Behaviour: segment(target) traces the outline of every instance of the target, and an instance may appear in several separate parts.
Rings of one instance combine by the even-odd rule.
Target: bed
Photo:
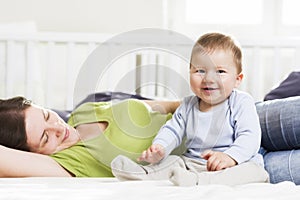
[[[32,177],[28,178],[0,178],[0,199],[63,199],[152,199],[212,199],[231,199],[241,199],[245,200],[249,199],[276,200],[295,200],[300,198],[300,185],[297,185],[291,181],[281,181],[275,184],[269,183],[255,183],[236,186],[211,185],[188,187],[177,187],[167,180],[143,181],[120,181],[115,178],[67,178]],[[110,100],[132,98],[145,99],[145,97],[139,95],[135,95],[119,92],[103,92],[90,95],[81,102],[92,101],[106,101]],[[69,111],[61,111],[60,115],[66,119],[68,115]],[[264,102],[259,104],[265,109]],[[294,97],[292,100],[297,98],[299,103],[300,98]],[[272,106],[279,107],[276,104]]]
[[[250,200],[254,199],[259,200],[298,200],[300,197],[300,186],[296,186],[291,182],[283,182],[276,184],[267,184],[263,183],[257,184],[249,184],[232,187],[219,185],[214,185],[187,187],[178,187],[174,186],[168,181],[134,181],[120,182],[114,178],[13,178],[3,179],[0,179],[0,199],[20,199],[24,200],[47,199],[95,199],[128,199],[132,200],[137,199],[182,199],[196,200],[203,199],[208,200],[225,199],[232,200],[237,199],[246,200]]]

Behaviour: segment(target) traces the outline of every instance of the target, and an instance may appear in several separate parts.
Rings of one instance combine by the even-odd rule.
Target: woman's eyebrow
[[[45,120],[46,122],[49,118],[49,113],[46,109],[42,109],[42,112]]]

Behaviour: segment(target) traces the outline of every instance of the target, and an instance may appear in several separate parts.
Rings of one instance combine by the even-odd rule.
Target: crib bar
[[[15,42],[12,40],[8,40],[7,42],[7,46],[6,63],[6,77],[5,81],[6,85],[5,96],[9,97],[13,96],[14,77],[14,73],[17,73],[17,71],[15,71],[19,69],[15,69]]]
[[[155,67],[156,71],[155,76],[156,77],[155,84],[155,95],[161,98],[162,97],[166,97],[166,93],[165,86],[167,83],[169,75],[165,73],[165,70],[163,71],[159,69],[165,68],[164,64],[163,59],[164,56],[158,55],[160,54],[155,54]]]
[[[154,98],[158,98],[165,97],[164,94],[164,90],[162,86],[165,81],[164,79],[166,79],[168,75],[167,73],[166,75],[164,69],[163,71],[164,65],[162,61],[163,56],[160,55],[156,52],[149,50],[146,51],[144,51],[141,57],[142,61],[141,62],[142,69],[137,76],[141,76],[139,82],[136,83],[136,87],[137,89],[140,84],[141,88],[140,91],[142,95],[148,96]]]
[[[33,41],[28,41],[27,44],[26,52],[27,56],[26,65],[25,70],[26,68],[26,77],[25,81],[26,89],[26,93],[25,93],[27,98],[32,99],[34,95],[34,89],[35,76],[36,78],[35,73],[37,73],[36,65],[34,61],[34,59],[36,56],[34,51],[34,47],[35,45]]]
[[[275,47],[274,50],[274,58],[273,62],[274,70],[271,72],[273,73],[272,80],[272,84],[275,85],[280,78],[280,77],[282,73],[281,65],[280,61],[281,55],[280,49],[279,47]]]
[[[300,46],[296,48],[294,58],[295,56],[295,59],[293,69],[295,71],[300,71]]]
[[[73,42],[68,42],[67,45],[67,51],[66,76],[66,96],[67,98],[65,99],[66,103],[66,107],[69,111],[70,110],[73,108],[73,98],[74,80],[74,76],[75,78],[77,73],[75,68],[76,64],[74,59],[75,53],[74,54],[75,47],[75,43]]]
[[[87,55],[89,55],[94,49],[95,51],[96,46],[97,48],[97,43],[95,42],[88,42],[88,50]]]
[[[44,82],[45,86],[44,97],[44,105],[47,107],[51,108],[52,104],[51,103],[51,97],[53,93],[53,80],[55,80],[53,69],[54,67],[55,54],[54,56],[55,47],[55,43],[53,41],[49,41],[48,43],[47,41],[47,47],[46,60],[45,77],[46,81]]]
[[[264,69],[263,68],[260,63],[261,63],[261,55],[260,53],[261,49],[259,46],[255,46],[253,49],[253,67],[254,65],[256,70],[255,70],[251,72],[251,85],[253,85],[250,90],[250,93],[255,94],[258,96],[259,96],[258,92],[261,92],[257,89],[260,88],[262,85],[263,73],[262,73]],[[256,97],[257,96],[253,97],[256,98]]]
[[[143,79],[144,79],[146,83],[145,87],[146,91],[145,95],[152,97],[157,97],[160,95],[159,92],[160,88],[158,86],[159,81],[160,83],[159,76],[160,71],[159,73],[158,58],[158,54],[157,56],[156,52],[150,51],[146,51],[144,55],[145,60],[143,64],[144,67],[149,67],[147,68],[151,70],[144,70]]]
[[[141,77],[142,79],[141,71],[137,68],[140,68],[142,64],[142,56],[141,54],[137,54],[136,57],[136,66],[137,70],[135,76],[136,92],[137,94],[141,94],[141,92],[142,88],[140,87],[141,83]]]
[[[4,97],[9,97],[17,95],[23,95],[34,100],[38,99],[40,104],[50,108],[73,109],[73,98],[74,86],[80,67],[88,56],[101,42],[107,41],[112,35],[96,34],[43,33],[35,33],[33,34],[0,34],[0,40],[3,45],[4,52],[0,52],[4,60],[1,69],[1,80],[4,80],[4,85],[1,94]],[[151,66],[153,70],[135,70],[135,77],[126,81],[126,87],[130,87],[123,92],[136,92],[149,97],[161,97],[168,98],[173,95],[167,89],[175,89],[168,86],[176,85],[176,94],[179,99],[186,94],[186,88],[174,81],[174,77],[170,77],[167,70],[162,70],[166,67],[170,67],[170,70],[177,72],[172,75],[187,77],[188,63],[183,63],[164,52],[142,49],[144,50],[131,52],[126,55],[122,55],[111,63],[99,77],[99,85],[96,91],[119,90],[116,86],[120,80],[128,75],[128,73],[136,68],[142,67]],[[243,90],[247,91],[257,100],[261,100],[264,95],[275,85],[279,83],[287,74],[294,70],[300,70],[300,40],[293,38],[284,39],[280,38],[270,38],[266,39],[239,39],[242,47],[248,49],[252,52],[246,60],[251,60],[249,65],[254,67],[245,70],[245,82],[243,86]],[[140,37],[135,37],[127,42],[121,43],[116,42],[107,44],[108,46],[107,51],[113,53],[116,47],[130,45],[133,47],[147,46],[150,40],[144,39],[144,43]],[[180,45],[184,47],[185,44],[175,44],[170,37],[170,41],[161,41],[175,45]],[[293,52],[293,55],[286,55],[286,52]],[[119,58],[122,62],[116,62]],[[16,76],[19,72],[23,74]],[[267,81],[266,77],[271,77]],[[271,56],[270,49],[273,51]],[[271,70],[272,76],[269,75]]]
[[[0,82],[4,84],[1,84],[0,87],[0,98],[4,96],[5,90],[6,81],[5,83],[6,72],[6,63],[5,65],[6,61],[6,43],[1,41],[0,42]]]

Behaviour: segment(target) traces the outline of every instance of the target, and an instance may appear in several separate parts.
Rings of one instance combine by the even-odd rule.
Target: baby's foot
[[[143,166],[140,165],[136,163],[127,157],[120,155],[119,154],[111,163],[111,167],[113,175],[120,180],[142,180],[147,173],[143,167]]]
[[[194,186],[198,184],[198,177],[196,173],[179,167],[175,167],[177,168],[173,168],[170,173],[169,179],[174,185],[179,186]]]

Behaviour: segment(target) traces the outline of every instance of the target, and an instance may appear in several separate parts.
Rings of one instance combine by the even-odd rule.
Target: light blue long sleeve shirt
[[[258,152],[261,140],[261,132],[258,115],[257,114],[253,98],[245,92],[234,90],[226,101],[216,106],[211,110],[207,112],[201,112],[199,109],[199,102],[202,100],[195,96],[190,96],[185,98],[182,103],[175,112],[172,117],[160,130],[158,134],[154,139],[153,144],[161,144],[165,149],[167,157],[173,150],[181,144],[184,138],[186,138],[185,145],[187,149],[184,155],[191,158],[197,159],[204,162],[205,164],[206,160],[202,159],[200,154],[207,150],[220,151],[226,153],[231,157],[239,164],[250,160],[258,164],[263,166],[263,158]]]

